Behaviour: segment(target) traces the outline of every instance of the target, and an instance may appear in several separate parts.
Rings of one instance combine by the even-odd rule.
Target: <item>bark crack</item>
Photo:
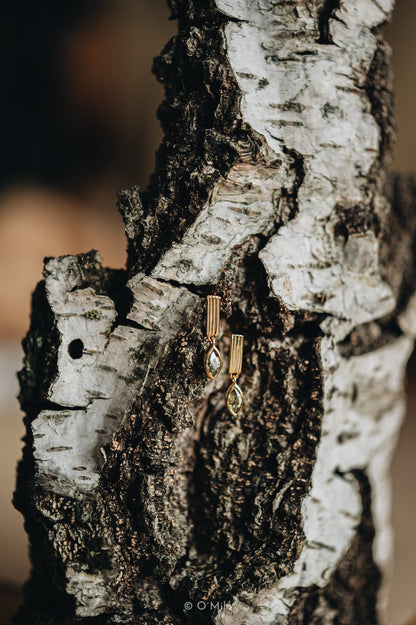
[[[321,44],[332,45],[334,44],[332,36],[330,30],[330,21],[334,19],[339,19],[336,13],[339,10],[341,5],[340,0],[324,0],[323,4],[319,12],[318,24],[319,32],[319,36],[318,43]]]

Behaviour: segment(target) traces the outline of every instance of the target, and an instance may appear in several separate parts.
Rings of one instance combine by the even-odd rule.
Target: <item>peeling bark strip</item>
[[[379,30],[392,11],[391,0],[341,2],[249,0],[170,0],[179,31],[154,66],[167,91],[159,113],[166,135],[158,154],[156,171],[147,192],[135,188],[119,194],[129,247],[127,272],[103,269],[98,252],[46,260],[43,282],[35,289],[31,327],[24,344],[26,356],[21,378],[21,404],[26,413],[26,441],[14,503],[24,514],[31,544],[33,570],[16,624],[66,625],[73,623],[144,625],[210,623],[219,625],[378,624],[385,596],[380,577],[390,559],[388,467],[403,414],[402,379],[414,337],[416,312],[414,258],[416,224],[412,214],[416,194],[409,180],[387,185],[385,172],[393,136],[388,52]],[[221,295],[225,354],[231,332],[245,335],[243,375],[239,378],[245,397],[244,411],[233,419],[225,408],[226,370],[208,385],[204,371],[204,298],[209,293]]]

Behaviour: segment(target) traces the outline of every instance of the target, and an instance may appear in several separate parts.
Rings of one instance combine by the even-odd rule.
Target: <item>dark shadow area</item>
[[[0,101],[2,148],[0,155],[0,191],[12,183],[34,182],[74,193],[81,193],[104,175],[112,176],[118,187],[144,183],[153,165],[153,152],[158,142],[159,130],[155,112],[163,92],[151,75],[152,57],[158,53],[169,37],[168,9],[162,1],[135,0],[46,0],[2,3],[0,10],[0,78],[3,96]]]

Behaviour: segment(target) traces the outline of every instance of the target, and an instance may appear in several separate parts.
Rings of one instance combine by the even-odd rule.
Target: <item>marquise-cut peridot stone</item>
[[[243,393],[241,389],[237,383],[233,382],[227,391],[226,398],[227,409],[233,416],[237,416],[241,410],[243,405]]]
[[[207,374],[210,379],[215,379],[221,371],[222,365],[222,358],[220,353],[218,349],[214,346],[212,346],[207,353],[205,357],[205,369]]]

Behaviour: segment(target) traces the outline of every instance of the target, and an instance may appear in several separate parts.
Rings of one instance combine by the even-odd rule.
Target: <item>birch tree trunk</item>
[[[210,623],[225,625],[375,624],[381,622],[385,593],[384,577],[391,553],[389,514],[389,463],[403,414],[403,374],[412,347],[416,310],[413,248],[415,243],[414,190],[410,179],[391,181],[386,174],[394,135],[389,50],[382,38],[382,27],[390,18],[393,0],[170,0],[179,31],[155,63],[156,74],[166,87],[166,99],[159,111],[165,134],[149,189],[122,191],[119,201],[128,240],[128,271],[103,269],[98,252],[45,260],[44,279],[34,292],[31,328],[24,343],[26,356],[21,378],[21,404],[26,413],[27,437],[14,501],[26,518],[33,568],[16,624],[66,625],[72,623],[148,625]],[[210,383],[203,372],[205,295],[222,296],[223,351],[226,355],[231,331],[245,336],[244,369],[240,380],[245,398],[243,413],[233,419],[225,408],[226,371]]]

